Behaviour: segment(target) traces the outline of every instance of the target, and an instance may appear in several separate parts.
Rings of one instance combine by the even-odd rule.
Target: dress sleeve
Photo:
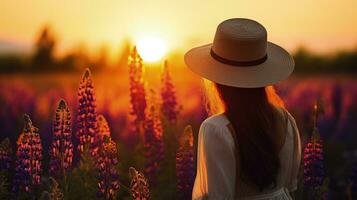
[[[293,134],[294,142],[293,160],[292,164],[291,175],[291,179],[288,186],[289,191],[292,192],[296,190],[297,190],[298,180],[299,171],[301,162],[301,143],[299,131],[296,123],[294,118],[290,115],[292,114],[288,114],[290,127]]]
[[[222,133],[223,130],[216,127],[212,124],[207,123],[203,123],[200,128],[198,140],[197,163],[197,172],[192,195],[192,199],[196,200],[205,199],[234,199],[235,183],[235,166],[234,149],[227,143],[227,134]]]

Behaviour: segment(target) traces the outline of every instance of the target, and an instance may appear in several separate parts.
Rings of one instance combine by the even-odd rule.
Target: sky
[[[24,0],[0,0],[0,45],[3,44],[3,48],[11,48],[11,44],[24,48],[30,48],[41,28],[46,24],[51,26],[59,40],[59,47],[61,53],[83,43],[89,49],[97,49],[105,44],[113,50],[119,47],[123,39],[130,39],[134,42],[148,36],[158,37],[165,41],[168,50],[180,50],[184,51],[194,46],[211,42],[217,25],[222,21],[229,18],[240,17],[255,19],[264,25],[268,32],[268,39],[292,51],[301,46],[319,53],[332,52],[336,50],[356,48],[357,44],[357,0],[301,0],[297,1],[277,0],[268,1],[248,0],[244,1],[238,0],[207,0],[203,1],[185,0],[180,1],[166,0],[116,0],[80,1],[64,0],[60,1]]]

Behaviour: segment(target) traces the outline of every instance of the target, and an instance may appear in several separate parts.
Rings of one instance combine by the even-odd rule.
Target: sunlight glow
[[[154,37],[148,37],[138,40],[137,44],[137,48],[139,53],[145,62],[155,62],[160,60],[164,55],[166,51],[166,45],[164,41],[162,39]]]

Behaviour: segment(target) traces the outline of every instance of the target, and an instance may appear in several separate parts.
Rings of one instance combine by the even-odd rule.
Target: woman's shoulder
[[[199,133],[199,140],[200,140],[208,146],[210,146],[210,151],[222,151],[222,149],[233,149],[234,147],[234,142],[232,136],[228,130],[228,126],[230,123],[227,117],[222,113],[223,114],[220,114],[212,115],[202,122]],[[216,145],[213,149],[212,145],[214,144],[218,144],[218,143],[222,145]]]
[[[286,113],[288,120],[288,124],[290,124],[293,128],[297,128],[296,121],[292,114],[287,110],[285,108],[284,111]]]
[[[286,108],[276,107],[276,108],[281,114],[282,115],[288,120],[288,123],[296,123],[295,120],[295,118],[293,116]]]
[[[299,131],[295,118],[293,116],[287,109],[283,108],[278,108],[278,109],[284,116],[286,123],[286,129],[290,135],[291,136],[294,138],[298,138],[299,140]]]
[[[200,134],[205,138],[219,139],[218,138],[224,139],[222,138],[226,139],[227,127],[230,122],[229,121],[226,116],[223,113],[221,114],[212,115],[202,122],[200,129]]]
[[[224,127],[228,125],[229,123],[229,121],[226,116],[222,113],[220,114],[216,114],[209,117],[202,122],[201,126],[207,126],[220,127]]]

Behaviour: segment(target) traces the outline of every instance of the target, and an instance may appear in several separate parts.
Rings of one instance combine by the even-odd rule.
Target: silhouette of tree
[[[106,45],[104,44],[99,48],[98,53],[98,57],[96,61],[94,66],[93,67],[93,71],[98,70],[103,70],[108,68],[109,66],[109,47]]]
[[[130,55],[132,43],[127,37],[126,39],[124,39],[120,48],[120,53],[118,57],[117,68],[118,71],[125,71],[126,68],[128,64],[128,58]]]
[[[309,51],[303,47],[301,47],[294,53],[295,67],[295,72],[302,74],[316,74],[331,73],[335,74],[336,73],[344,74],[357,73],[357,49],[349,51],[340,51],[333,54],[329,54],[321,55],[313,53]]]
[[[54,57],[54,53],[56,45],[56,39],[51,30],[49,26],[46,25],[42,30],[39,35],[36,41],[36,47],[34,55],[32,59],[33,68],[36,69],[42,69],[42,70],[49,67],[54,67],[54,62],[55,64]]]

